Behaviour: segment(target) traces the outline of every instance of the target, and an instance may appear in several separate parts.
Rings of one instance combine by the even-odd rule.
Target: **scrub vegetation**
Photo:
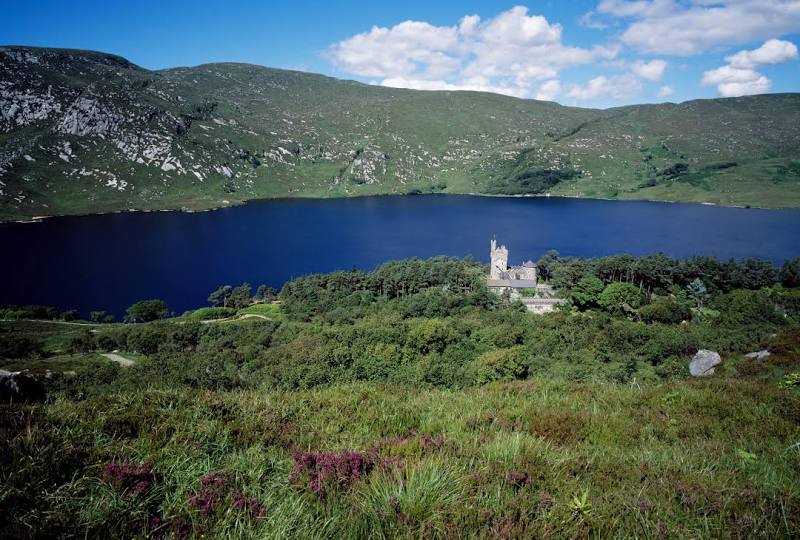
[[[0,404],[0,529],[4,538],[54,537],[215,538],[528,538],[535,537],[792,538],[800,535],[800,300],[798,259],[777,268],[762,261],[674,260],[664,256],[573,259],[550,252],[538,262],[542,276],[570,300],[560,312],[537,316],[486,291],[485,267],[470,260],[440,258],[391,262],[369,272],[355,271],[306,276],[287,283],[276,299],[270,291],[243,307],[225,307],[247,284],[212,295],[214,305],[176,318],[124,324],[59,321],[59,311],[31,306],[4,308],[0,331],[0,368],[28,369],[48,387],[46,402]],[[710,377],[689,378],[688,362],[698,349],[718,350],[724,360]],[[137,363],[124,369],[99,355],[114,349]],[[744,355],[762,349],[771,354],[757,359]]]

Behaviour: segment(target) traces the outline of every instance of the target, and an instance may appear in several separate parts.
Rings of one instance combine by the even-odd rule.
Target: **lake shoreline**
[[[75,217],[115,214],[168,212],[192,214],[214,211],[268,201],[317,200],[321,201],[326,200],[356,199],[385,197],[448,196],[463,196],[508,199],[566,199],[619,202],[642,202],[676,204],[707,206],[725,208],[762,210],[800,210],[798,207],[771,207],[748,205],[731,205],[706,202],[668,200],[662,199],[625,199],[602,197],[591,197],[574,195],[528,194],[491,194],[470,192],[460,193],[401,193],[363,194],[327,197],[307,196],[291,196],[261,197],[232,202],[226,201],[222,204],[207,207],[193,208],[184,207],[176,208],[142,209],[134,208],[106,211],[35,216],[25,219],[0,217],[0,225],[12,223],[29,224],[41,223],[45,220],[54,218]]]

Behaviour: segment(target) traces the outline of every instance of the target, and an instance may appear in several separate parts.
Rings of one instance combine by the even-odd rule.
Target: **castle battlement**
[[[519,266],[508,266],[508,248],[504,245],[498,246],[497,241],[493,238],[490,245],[490,262],[489,286],[499,286],[515,288],[531,288],[536,287],[536,265],[530,260]],[[493,285],[493,282],[502,282],[502,284]]]

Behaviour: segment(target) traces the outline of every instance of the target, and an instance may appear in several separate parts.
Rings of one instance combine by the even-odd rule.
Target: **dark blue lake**
[[[777,263],[800,255],[800,210],[760,210],[685,204],[545,198],[497,198],[433,195],[317,200],[298,199],[261,201],[211,212],[195,213],[168,212],[115,214],[47,219],[40,224],[0,224],[0,240],[4,259],[0,267],[0,304],[34,303],[79,309],[87,317],[90,310],[103,309],[121,315],[133,301],[150,298],[163,298],[176,313],[206,304],[207,295],[221,284],[264,283],[279,288],[284,281],[303,274],[353,268],[371,269],[387,260],[438,255],[467,256],[488,262],[488,248],[492,234],[509,247],[511,264],[538,258],[549,249],[557,249],[562,255],[595,256],[621,253],[648,254],[660,252],[677,257],[712,255],[720,258],[757,256]]]

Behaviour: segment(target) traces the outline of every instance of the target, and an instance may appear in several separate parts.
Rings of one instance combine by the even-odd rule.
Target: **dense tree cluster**
[[[239,286],[235,287],[228,285],[223,285],[209,295],[208,300],[214,307],[241,309],[255,302],[268,302],[277,298],[277,290],[264,284],[260,285],[254,296],[252,293],[252,285],[246,281]]]
[[[221,306],[203,308],[174,321],[166,319],[168,308],[160,299],[138,302],[128,310],[128,320],[146,324],[102,326],[102,330],[78,332],[66,347],[75,353],[119,349],[148,357],[125,374],[148,385],[155,381],[206,388],[229,388],[262,385],[289,389],[360,380],[372,380],[418,385],[457,387],[540,375],[575,380],[641,381],[685,375],[688,356],[701,347],[728,353],[755,348],[771,335],[800,324],[800,290],[774,283],[779,271],[760,261],[717,263],[713,258],[678,261],[664,257],[613,257],[586,260],[562,258],[551,252],[541,262],[540,268],[552,283],[558,283],[569,302],[561,311],[544,317],[528,313],[522,304],[505,302],[485,287],[486,268],[472,261],[440,257],[387,263],[371,272],[352,271],[302,277],[286,283],[280,294],[279,318],[201,325],[200,319],[227,318],[254,301],[250,284],[221,288],[211,296]],[[41,355],[41,340],[0,339],[5,355]],[[703,272],[709,268],[724,268],[723,278]],[[255,298],[271,298],[275,291],[260,289]],[[96,311],[92,319],[103,320],[107,315]],[[731,289],[731,282],[749,286]]]
[[[157,299],[139,301],[128,308],[126,319],[130,322],[148,322],[166,318],[168,314],[168,309],[167,305],[164,301]]]
[[[601,309],[612,314],[623,315],[647,322],[675,323],[701,317],[706,302],[733,291],[755,291],[772,287],[777,282],[786,287],[797,287],[796,272],[800,270],[800,259],[786,261],[780,269],[765,261],[757,259],[731,260],[721,262],[712,257],[697,257],[685,260],[671,258],[662,254],[640,257],[622,255],[591,259],[560,257],[556,251],[550,251],[539,260],[540,276],[561,290],[573,308],[581,311]]]
[[[391,299],[408,297],[424,291],[427,296],[408,303],[408,310],[421,312],[441,309],[441,304],[456,299],[457,304],[462,302],[487,306],[495,300],[489,296],[484,285],[485,267],[469,259],[463,260],[444,257],[435,257],[427,260],[413,259],[385,263],[372,272],[353,271],[310,275],[286,283],[280,294],[286,313],[294,317],[307,319],[315,314],[337,310],[354,310],[372,304],[378,298]]]
[[[47,306],[33,305],[18,306],[13,305],[0,306],[0,319],[5,320],[21,320],[26,319],[49,320],[57,320],[61,319],[62,315],[60,310],[54,307]]]
[[[707,289],[697,286],[701,278],[687,274],[668,289],[646,286],[631,279],[653,264],[634,266],[633,274],[613,270],[616,280],[607,282],[592,272],[584,273],[566,293],[571,302],[560,312],[545,316],[529,314],[521,304],[506,303],[485,288],[485,267],[468,260],[438,258],[388,263],[371,272],[356,271],[307,276],[287,283],[280,295],[283,314],[280,319],[204,324],[191,317],[133,325],[108,325],[102,332],[77,334],[69,347],[76,352],[121,349],[148,357],[124,375],[143,384],[164,383],[218,389],[259,386],[290,389],[364,380],[427,386],[461,387],[495,381],[541,376],[572,380],[643,381],[685,376],[688,358],[699,348],[710,348],[726,354],[752,350],[773,334],[800,325],[800,289],[789,289],[777,284],[757,289],[735,289],[724,293],[716,284]],[[577,268],[608,268],[612,265],[551,258],[550,268],[554,276]],[[166,306],[149,302],[148,318],[163,315]],[[222,310],[224,316],[234,311],[230,308],[214,307],[202,310]],[[9,344],[22,350],[31,344]],[[144,319],[140,304],[137,319]]]
[[[620,255],[586,259],[571,257],[561,257],[556,251],[550,251],[538,261],[540,276],[558,287],[570,290],[575,289],[579,281],[586,276],[595,276],[605,284],[618,281],[634,284],[647,294],[655,292],[661,294],[687,288],[695,279],[699,279],[711,293],[726,292],[736,289],[756,289],[772,286],[778,278],[787,287],[797,287],[800,271],[800,259],[786,261],[780,270],[767,261],[753,258],[737,260],[720,261],[713,257],[700,256],[689,259],[676,259],[660,254],[638,257],[630,255]]]

